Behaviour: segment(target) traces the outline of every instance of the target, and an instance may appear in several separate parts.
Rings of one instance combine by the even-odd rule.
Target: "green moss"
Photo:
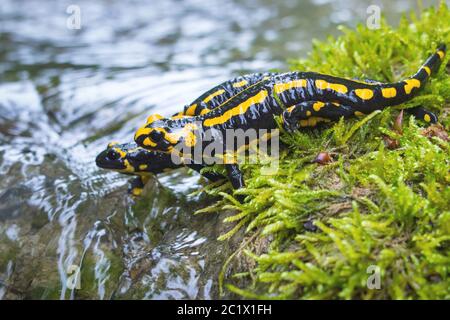
[[[428,138],[422,134],[425,124],[405,116],[402,136],[392,129],[397,107],[374,113],[365,118],[342,121],[329,126],[307,130],[291,135],[283,134],[281,138],[286,146],[281,155],[280,167],[276,175],[262,176],[260,167],[253,165],[244,166],[247,187],[237,193],[247,195],[245,204],[241,204],[227,194],[229,186],[213,187],[205,190],[214,195],[223,195],[222,200],[203,211],[208,212],[233,209],[237,211],[235,216],[227,218],[231,232],[222,236],[221,240],[229,239],[239,228],[245,228],[249,236],[258,231],[257,237],[268,237],[268,245],[264,254],[255,254],[250,242],[245,251],[246,255],[255,262],[253,270],[240,270],[240,276],[248,274],[252,283],[248,288],[239,288],[233,284],[233,277],[225,277],[224,282],[228,289],[243,297],[311,299],[324,298],[361,299],[449,299],[450,233],[449,143],[436,137]],[[309,59],[289,61],[293,70],[307,70],[352,78],[368,78],[383,81],[395,81],[413,74],[438,43],[450,44],[450,12],[443,1],[438,9],[432,8],[423,11],[419,18],[412,14],[408,19],[402,19],[398,28],[394,29],[383,22],[379,30],[369,30],[362,25],[354,31],[341,27],[343,35],[336,39],[330,37],[326,42],[315,41]],[[450,78],[445,66],[441,68],[417,98],[399,107],[404,108],[421,105],[437,113],[447,132],[449,128]],[[380,272],[380,289],[369,289],[367,283],[372,273],[369,266],[376,266]],[[326,166],[311,162],[321,150],[333,155],[334,161]],[[382,136],[398,139],[399,147],[392,150],[386,147]],[[311,220],[317,229],[312,231]],[[449,62],[447,54],[443,66]]]

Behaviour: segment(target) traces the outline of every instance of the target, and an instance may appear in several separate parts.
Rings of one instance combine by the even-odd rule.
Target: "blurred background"
[[[98,169],[93,158],[111,141],[130,142],[134,132],[150,113],[172,114],[218,83],[240,74],[273,70],[286,71],[286,59],[306,57],[313,38],[324,39],[329,35],[338,35],[337,26],[341,24],[351,27],[366,22],[368,5],[377,4],[390,23],[397,24],[402,14],[410,10],[419,10],[416,1],[302,0],[297,1],[239,0],[202,1],[74,0],[1,0],[0,5],[0,299],[34,298],[39,299],[119,299],[123,298],[146,299],[218,298],[217,287],[218,272],[240,238],[229,242],[219,242],[215,239],[226,230],[216,214],[193,216],[193,212],[215,200],[189,194],[205,184],[198,176],[182,169],[151,180],[147,195],[140,201],[133,201],[126,193],[128,177]],[[422,1],[423,8],[437,4],[437,1]],[[74,276],[79,270],[82,274],[78,282]],[[79,12],[79,25],[74,17]]]

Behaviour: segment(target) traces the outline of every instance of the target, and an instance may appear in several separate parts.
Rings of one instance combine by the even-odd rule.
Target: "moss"
[[[299,132],[293,135],[282,134],[281,139],[286,147],[281,153],[280,167],[276,175],[262,176],[260,167],[253,165],[243,166],[248,187],[237,192],[246,196],[246,203],[240,204],[230,193],[229,185],[204,189],[210,194],[223,196],[221,201],[201,211],[236,210],[236,215],[226,218],[231,231],[219,238],[226,241],[241,227],[250,235],[269,239],[265,252],[256,254],[250,243],[241,251],[254,261],[253,268],[234,275],[241,277],[247,275],[253,284],[246,288],[236,287],[226,265],[221,275],[227,288],[238,295],[249,298],[330,299],[449,299],[450,233],[449,142],[437,137],[427,137],[423,132],[425,124],[406,116],[403,122],[402,135],[392,128],[399,109],[421,105],[437,113],[446,132],[449,128],[450,78],[443,66],[417,98],[398,107],[374,113],[363,119],[342,120],[332,125]],[[292,70],[308,70],[345,77],[386,81],[397,81],[414,73],[424,60],[440,42],[450,44],[450,12],[443,1],[439,8],[427,9],[418,17],[413,14],[402,20],[396,30],[383,21],[379,30],[369,30],[364,26],[358,26],[355,31],[341,27],[342,35],[336,39],[331,37],[323,42],[315,41],[309,59],[290,61]],[[372,274],[370,266],[375,266],[380,273],[380,289],[369,289],[367,284]],[[311,162],[320,151],[332,154],[333,162],[325,166]],[[398,147],[389,150],[384,140],[386,136],[398,141]],[[448,63],[448,54],[443,65]]]

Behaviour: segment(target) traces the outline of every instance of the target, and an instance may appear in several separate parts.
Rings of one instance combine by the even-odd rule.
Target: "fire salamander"
[[[202,139],[208,132],[214,131],[213,138],[224,139],[227,129],[256,129],[276,129],[277,125],[274,116],[281,115],[284,127],[288,132],[302,127],[315,126],[319,123],[337,120],[341,117],[361,116],[383,108],[400,104],[412,99],[424,86],[428,78],[438,70],[446,51],[445,45],[440,45],[412,77],[393,83],[382,83],[371,80],[359,81],[311,72],[292,72],[273,75],[259,82],[227,100],[212,110],[197,116],[174,119],[166,119],[158,115],[153,115],[148,118],[146,124],[135,132],[135,142],[145,149],[166,152],[179,151],[182,144],[181,158],[187,162],[195,157],[194,150],[199,146],[203,151],[211,143],[211,139]],[[232,161],[224,161],[228,177],[233,187],[238,188],[244,186],[244,180],[237,163]],[[436,122],[437,118],[434,114],[420,107],[406,110],[416,117],[430,123]],[[217,143],[224,143],[224,159],[228,156],[224,140]],[[200,106],[194,104],[188,107],[194,109]]]
[[[116,142],[112,142],[108,144],[106,149],[97,155],[96,160],[97,167],[112,170],[125,174],[138,176],[130,182],[129,193],[136,196],[140,195],[145,185],[149,180],[152,175],[157,174],[179,168],[184,164],[175,164],[172,159],[170,153],[145,149],[140,147],[135,142],[120,144]],[[260,82],[267,79],[276,73],[256,73],[254,74],[240,76],[222,83],[206,92],[196,99],[190,104],[184,107],[182,111],[173,115],[170,119],[180,119],[184,117],[203,115],[219,106],[224,102],[243,91]],[[212,181],[217,181],[225,178],[222,175],[211,173],[203,173],[204,177]],[[200,173],[204,166],[200,164],[191,163],[186,166]]]

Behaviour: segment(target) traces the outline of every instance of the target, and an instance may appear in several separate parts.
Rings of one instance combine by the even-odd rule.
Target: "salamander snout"
[[[122,170],[126,168],[124,161],[124,156],[126,153],[117,147],[119,145],[109,144],[107,148],[98,154],[95,161],[97,166],[101,168],[115,170]]]

